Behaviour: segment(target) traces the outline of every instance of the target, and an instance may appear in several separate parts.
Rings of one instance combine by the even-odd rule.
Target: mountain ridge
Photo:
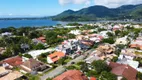
[[[115,8],[110,8],[103,6],[99,5],[91,6],[90,7],[81,9],[77,11],[74,11],[70,9],[63,12],[57,15],[50,17],[54,20],[69,21],[89,21],[101,19],[125,19],[123,18],[131,19],[135,19],[142,18],[142,4],[137,4],[139,5],[123,5],[119,7]]]

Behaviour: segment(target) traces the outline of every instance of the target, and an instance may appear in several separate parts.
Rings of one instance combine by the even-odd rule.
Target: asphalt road
[[[59,66],[53,70],[48,73],[43,75],[44,76],[39,77],[42,79],[40,80],[46,80],[48,78],[52,78],[62,73],[66,70],[64,66],[62,65],[60,66]],[[77,63],[82,60],[84,60],[84,58],[89,54],[87,53],[91,53],[93,50],[92,49],[87,51],[83,54],[85,55],[82,55],[72,60],[65,65],[66,66],[70,66],[72,62]]]

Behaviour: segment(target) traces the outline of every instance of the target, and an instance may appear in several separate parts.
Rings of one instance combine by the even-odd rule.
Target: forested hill
[[[140,5],[124,5],[120,7],[116,8],[108,8],[104,6],[98,6],[100,5],[93,6],[86,8],[80,9],[82,10],[75,11],[71,10],[67,10],[55,16],[50,17],[54,20],[69,21],[73,21],[71,20],[76,21],[76,20],[79,21],[87,21],[91,20],[106,19],[141,19],[142,17],[142,4],[138,4]]]

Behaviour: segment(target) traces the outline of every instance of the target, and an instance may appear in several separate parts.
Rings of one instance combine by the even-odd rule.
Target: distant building
[[[115,31],[120,30],[124,27],[121,25],[116,25],[114,26],[113,26],[112,30]]]
[[[131,42],[129,46],[132,48],[138,48],[142,50],[142,37],[138,37],[137,39]]]
[[[79,35],[81,34],[81,31],[79,30],[73,30],[69,32],[70,34]]]
[[[0,54],[3,54],[6,50],[6,48],[2,47],[0,47]]]
[[[38,43],[45,45],[43,46],[47,46],[46,39],[45,37],[41,36],[41,37],[34,39],[32,39],[33,43],[37,45],[38,44],[40,44]]]
[[[10,32],[4,32],[6,33],[2,33],[1,36],[12,36],[12,33]]]
[[[109,32],[112,33],[111,31],[102,31],[98,34],[100,35],[104,38],[108,38],[109,37],[107,33]]]

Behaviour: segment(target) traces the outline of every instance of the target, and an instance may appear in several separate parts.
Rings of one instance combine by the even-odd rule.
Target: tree
[[[88,65],[89,64],[85,63],[81,65],[81,69],[83,72],[87,72],[89,69],[88,70]]]
[[[28,77],[28,80],[40,80],[39,76],[35,75],[33,75],[28,73],[24,75]]]
[[[45,80],[52,80],[52,78],[48,78]]]
[[[109,32],[107,32],[107,34],[109,37],[113,37],[113,33]]]
[[[103,39],[102,42],[105,43],[113,44],[115,42],[113,38],[111,37],[112,38]]]
[[[65,63],[65,58],[60,58],[62,59],[59,59],[57,63],[61,65],[64,65]]]
[[[138,72],[137,77],[138,79],[136,80],[142,80],[142,73]]]
[[[122,32],[120,30],[116,30],[115,32],[115,36],[116,36],[120,35],[118,34]]]
[[[94,69],[95,69],[98,74],[99,74],[103,71],[110,71],[110,69],[106,63],[107,62],[101,61],[103,60],[99,60],[97,61],[93,61],[92,65]]]
[[[31,39],[40,37],[40,36],[43,34],[38,31],[31,31],[28,35],[29,38]]]
[[[99,78],[99,80],[117,80],[117,76],[109,72],[105,71],[104,71],[102,72],[101,73],[101,74]]]
[[[68,34],[67,37],[68,35],[68,39],[74,39],[75,37],[75,35],[73,34]]]
[[[118,57],[112,57],[114,58],[110,61],[115,62],[118,60]]]
[[[27,58],[31,58],[33,57],[29,54],[24,54],[23,56]]]
[[[36,50],[41,49],[45,49],[45,46],[42,44],[40,43],[36,45],[35,48]]]
[[[127,80],[124,76],[121,80]]]
[[[72,65],[65,68],[68,70],[73,70],[78,68],[76,67]]]
[[[6,50],[2,55],[5,57],[9,57],[13,55],[11,50],[10,47],[7,47]]]
[[[98,77],[99,76],[97,72],[94,70],[88,70],[86,74],[87,76],[91,76]]]

